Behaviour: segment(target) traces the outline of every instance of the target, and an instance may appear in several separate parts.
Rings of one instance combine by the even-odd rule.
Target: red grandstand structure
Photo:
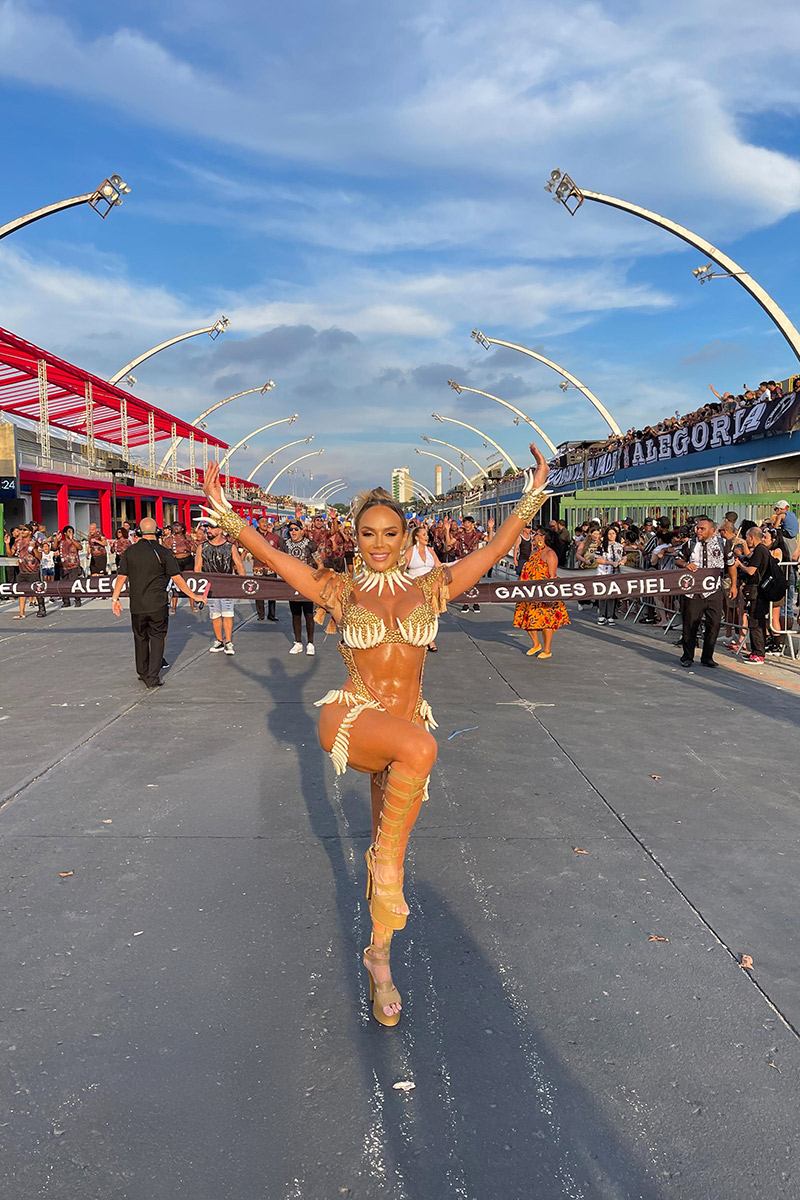
[[[0,327],[0,483],[4,522],[34,520],[53,528],[71,524],[84,532],[94,520],[106,536],[112,536],[114,523],[126,519],[137,522],[144,516],[153,516],[160,526],[177,519],[188,524],[198,515],[202,497],[203,467],[229,445],[203,430],[70,363]],[[224,482],[236,508],[248,519],[267,510],[257,485],[230,475]],[[175,454],[169,474],[158,474],[156,467],[156,442],[188,440],[189,468],[179,471]],[[194,465],[198,453],[202,464]]]

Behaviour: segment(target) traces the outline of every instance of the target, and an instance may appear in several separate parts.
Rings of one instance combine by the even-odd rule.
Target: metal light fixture
[[[129,186],[118,174],[113,174],[102,182],[88,201],[89,204],[104,220],[112,208],[123,204],[123,195],[129,194],[131,190]]]
[[[555,202],[560,202],[573,216],[583,202],[584,197],[570,176],[559,169],[554,169],[544,186],[544,190],[551,194]]]
[[[136,385],[137,381],[136,377],[131,374],[127,374],[120,382],[124,383],[127,386],[131,389]]]
[[[263,394],[274,389],[276,385],[274,380],[268,380],[260,390],[260,393]]]
[[[480,345],[487,350],[491,348],[491,344],[481,331],[476,328],[472,330],[470,337],[475,340]]]
[[[714,272],[711,262],[703,266],[692,269],[693,276],[698,280],[701,285],[715,278],[730,278],[740,276],[746,274],[746,272],[726,271],[720,271]]]
[[[219,335],[227,330],[230,324],[230,320],[224,315],[220,317],[208,331],[208,334],[211,340],[216,340]]]
[[[447,382],[449,387],[453,390],[461,395],[462,389],[457,382],[450,378]]]

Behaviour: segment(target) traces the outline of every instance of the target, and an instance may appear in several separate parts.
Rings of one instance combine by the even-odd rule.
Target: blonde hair
[[[400,506],[384,487],[362,490],[354,499],[351,509],[352,519],[356,532],[363,515],[370,508],[380,506],[389,507],[400,519],[404,533],[407,528],[405,516]]]

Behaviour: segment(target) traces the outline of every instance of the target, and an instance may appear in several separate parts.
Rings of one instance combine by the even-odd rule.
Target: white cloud
[[[33,11],[16,0],[4,0],[0,8],[0,75],[119,106],[130,116],[236,149],[362,173],[362,191],[326,189],[303,210],[302,189],[275,199],[278,211],[263,222],[278,233],[282,227],[311,242],[370,251],[425,245],[475,244],[482,235],[501,238],[500,252],[576,254],[629,245],[671,246],[652,230],[587,206],[573,223],[543,203],[540,186],[551,165],[566,167],[584,186],[625,196],[727,236],[780,219],[800,205],[800,166],[789,155],[748,142],[741,117],[773,110],[796,112],[800,102],[793,52],[800,39],[800,10],[788,0],[773,0],[766,20],[747,0],[578,6],[510,0],[487,9],[475,1],[430,4],[418,15],[388,4],[358,32],[363,11],[320,6],[312,35],[302,39],[254,6],[230,29],[226,13],[205,11],[192,40],[211,47],[220,39],[217,74],[188,60],[185,40],[124,27],[109,35],[85,37],[61,15]],[[386,179],[405,180],[411,171],[416,192],[407,203],[387,197]],[[267,66],[255,71],[251,46],[256,31],[269,29]],[[377,48],[392,45],[390,60]]]

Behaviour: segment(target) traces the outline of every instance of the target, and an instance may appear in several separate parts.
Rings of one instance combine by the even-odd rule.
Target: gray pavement
[[[682,671],[675,648],[646,630],[601,629],[575,610],[548,663],[530,659],[504,605],[445,616],[424,689],[439,722],[440,756],[409,854],[406,886],[413,917],[395,940],[395,979],[404,995],[404,1019],[395,1030],[380,1029],[369,1015],[360,951],[369,936],[362,861],[369,834],[366,779],[350,772],[338,782],[318,746],[313,701],[344,676],[333,638],[320,639],[317,658],[289,657],[287,606],[278,625],[255,623],[251,604],[241,604],[235,659],[208,655],[209,621],[182,610],[171,626],[164,688],[148,693],[135,678],[128,619],[115,623],[107,603],[14,624],[0,613],[0,728],[3,937],[0,953],[0,1192],[4,1200],[321,1200],[328,1197],[458,1200],[800,1197],[797,1136],[800,1000],[798,747],[799,700],[759,673]]]

